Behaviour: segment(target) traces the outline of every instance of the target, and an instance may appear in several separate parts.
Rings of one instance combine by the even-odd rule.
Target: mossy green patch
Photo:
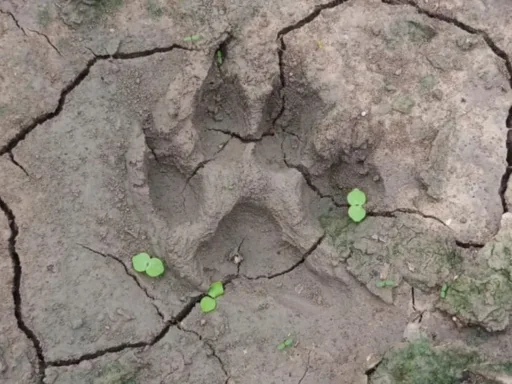
[[[370,384],[392,383],[401,384],[454,384],[459,383],[466,370],[475,364],[479,363],[480,360],[477,354],[455,349],[434,348],[429,341],[422,339],[408,344],[401,348],[390,351],[384,358],[376,370],[370,377]]]

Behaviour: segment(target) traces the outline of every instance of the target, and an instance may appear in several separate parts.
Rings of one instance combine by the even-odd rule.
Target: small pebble
[[[399,69],[395,71],[395,75],[397,76],[401,75],[402,71],[402,69]]]
[[[380,181],[380,176],[379,175],[376,175],[373,177],[373,181],[376,182]]]
[[[200,324],[202,326],[206,325],[206,320],[205,319],[201,319]]]
[[[361,116],[364,117],[367,115],[367,111],[363,111],[362,113],[361,111]]]

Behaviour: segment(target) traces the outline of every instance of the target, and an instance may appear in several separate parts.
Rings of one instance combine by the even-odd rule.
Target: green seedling
[[[367,200],[366,197],[365,193],[361,190],[357,188],[354,188],[347,196],[347,201],[350,206],[361,206],[365,204]]]
[[[200,40],[202,38],[198,35],[193,35],[189,36],[186,36],[184,39],[185,42],[195,42]]]
[[[282,342],[278,344],[277,349],[280,351],[284,350],[292,346],[293,346],[294,340],[292,337],[289,337]]]
[[[218,297],[222,296],[224,294],[224,290],[223,283],[219,281],[211,284],[208,291],[208,296],[215,299]]]
[[[376,287],[379,288],[383,288],[390,287],[392,288],[396,286],[396,283],[392,280],[381,280],[376,282]]]
[[[355,222],[358,223],[362,221],[366,216],[366,211],[362,206],[358,206],[356,205],[354,206],[350,206],[348,212],[349,217]]]
[[[440,293],[440,297],[444,299],[445,298],[446,298],[448,287],[448,285],[447,284],[443,284],[443,286],[441,288]]]
[[[147,253],[140,253],[132,257],[132,264],[134,269],[138,272],[145,272],[149,265],[151,258]]]
[[[201,299],[200,304],[201,309],[204,313],[208,313],[216,309],[216,301],[215,299],[210,297],[211,296],[206,296]]]
[[[201,299],[200,304],[201,310],[205,313],[211,312],[216,309],[216,299],[224,294],[224,287],[222,282],[218,281],[211,284],[209,288],[206,296]]]
[[[365,193],[359,189],[355,187],[347,196],[347,201],[350,206],[348,212],[349,217],[355,222],[358,223],[362,221],[366,216],[366,211],[364,207],[363,207],[367,200]]]
[[[152,258],[150,261],[146,270],[146,274],[151,277],[157,277],[163,274],[165,269],[164,266],[163,262],[158,258]]]
[[[216,59],[219,66],[221,66],[223,62],[223,55],[221,50],[219,50],[221,49],[217,50],[216,55]]]
[[[140,253],[132,257],[132,265],[134,269],[138,272],[145,272],[148,276],[153,277],[157,277],[163,274],[165,269],[163,262],[158,258],[154,257],[150,257],[147,253]]]

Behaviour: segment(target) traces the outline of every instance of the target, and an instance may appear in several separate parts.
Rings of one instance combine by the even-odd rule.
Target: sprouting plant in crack
[[[216,60],[219,67],[223,64],[223,54],[221,49],[218,49],[216,52]]]
[[[200,303],[200,307],[203,312],[207,313],[211,312],[215,310],[217,305],[217,298],[224,294],[224,287],[223,282],[219,281],[211,284],[206,295],[201,299]]]
[[[145,272],[148,276],[153,277],[157,277],[163,274],[165,270],[164,264],[159,258],[150,256],[146,253],[140,253],[132,257],[132,264],[134,269],[138,272]]]
[[[361,189],[355,188],[347,195],[347,201],[349,205],[348,216],[355,222],[361,222],[366,216],[366,211],[363,205],[367,202],[366,195]]]

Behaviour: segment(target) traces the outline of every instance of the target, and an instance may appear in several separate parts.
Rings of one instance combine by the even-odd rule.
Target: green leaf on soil
[[[354,188],[347,196],[347,200],[350,206],[361,206],[365,204],[366,202],[366,197],[365,193],[361,190],[357,188]]]
[[[208,295],[212,298],[216,298],[223,295],[224,294],[224,290],[223,283],[220,281],[219,281],[211,284],[208,291]]]
[[[277,348],[280,352],[281,351],[285,349],[286,347],[285,343],[283,342],[281,343],[277,346]]]
[[[216,301],[214,298],[207,296],[206,296],[201,299],[200,304],[201,309],[204,313],[208,313],[216,309]]]
[[[217,50],[216,54],[217,62],[219,66],[222,65],[223,61],[223,57],[222,52],[219,48],[219,50]]]
[[[366,213],[365,209],[361,206],[357,205],[353,205],[349,207],[348,214],[351,219],[355,222],[360,222],[366,217]]]
[[[132,257],[132,265],[134,269],[138,272],[145,272],[148,267],[151,257],[146,253],[140,253]]]
[[[201,37],[198,35],[194,35],[190,36],[186,36],[184,39],[185,42],[192,42],[199,41]]]
[[[381,280],[376,282],[376,287],[378,288],[395,287],[396,285],[396,283],[392,280]]]
[[[283,343],[286,345],[284,346],[290,347],[292,345],[294,340],[292,339],[294,338],[287,338]]]
[[[151,258],[151,259],[146,270],[147,275],[151,277],[157,277],[163,274],[165,269],[163,262],[158,258]]]
[[[444,284],[441,289],[440,293],[440,297],[442,298],[446,298],[447,291],[448,289],[448,285],[446,284]]]

